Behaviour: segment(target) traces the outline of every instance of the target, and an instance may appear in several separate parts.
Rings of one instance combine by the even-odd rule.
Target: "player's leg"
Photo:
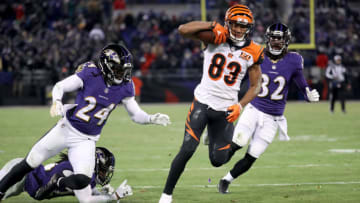
[[[5,193],[10,187],[19,181],[29,172],[40,165],[44,161],[57,154],[63,149],[65,148],[65,142],[64,133],[62,125],[62,121],[60,121],[34,145],[24,160],[15,165],[3,178],[0,182],[0,195]]]
[[[334,112],[335,104],[335,103],[338,98],[338,89],[339,88],[335,87],[333,89],[333,96],[331,100],[331,112]]]
[[[9,197],[18,195],[24,191],[24,184],[25,178],[22,179],[22,180],[18,182],[14,185],[9,188],[4,195],[3,200],[9,198]],[[6,163],[2,169],[0,171],[0,180],[17,164],[21,162],[24,159],[22,158],[15,158]]]
[[[60,188],[61,190],[67,188],[71,190],[80,190],[86,188],[90,183],[93,172],[95,165],[95,141],[91,140],[86,137],[82,137],[71,132],[70,132],[67,137],[68,156],[74,172],[71,176],[64,177],[62,173],[57,173],[52,176],[48,183],[37,190],[35,195],[35,199],[42,200],[48,197],[55,189]],[[91,196],[91,192],[89,195]],[[80,203],[81,202],[79,198]]]
[[[206,126],[207,120],[207,105],[202,104],[196,101],[195,100],[192,104],[185,123],[185,128],[184,139],[180,150],[172,162],[171,166],[165,186],[162,197],[161,197],[159,202],[171,202],[171,197],[174,188],[177,182],[185,168],[188,161],[192,156],[196,150],[199,143],[200,138],[203,131]]]
[[[80,190],[88,191],[87,187],[90,183],[94,172],[95,164],[95,155],[96,145],[95,141],[91,140],[84,140],[79,143],[73,143],[69,149],[69,160],[72,166],[73,166],[74,174],[65,178],[61,179],[59,183],[60,187],[65,188],[69,188],[76,191],[81,191],[78,193],[74,192],[80,202],[82,202],[82,198],[81,194],[85,193]],[[91,197],[91,192],[89,194]]]
[[[260,155],[265,151],[268,146],[273,140],[275,136],[278,129],[278,124],[273,117],[269,116],[262,115],[260,118],[260,123],[258,123],[251,141],[247,152],[243,158],[237,162],[234,166],[220,181],[218,186],[219,192],[224,194],[228,192],[228,188],[230,183],[235,179],[250,169],[253,164]]]
[[[209,158],[211,163],[214,167],[218,167],[224,164],[229,161],[232,156],[239,147],[236,144],[232,143],[232,138],[234,130],[234,125],[226,120],[226,112],[215,111],[211,109],[209,111],[208,133],[209,143]]]
[[[344,86],[344,83],[340,89],[339,87],[339,93],[338,91],[340,101],[341,103],[341,108],[343,113],[346,113],[345,105],[346,89]]]

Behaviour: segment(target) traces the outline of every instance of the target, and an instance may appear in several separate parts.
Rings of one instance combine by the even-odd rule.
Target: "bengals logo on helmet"
[[[238,4],[231,6],[227,11],[225,15],[225,22],[228,21],[230,21],[242,24],[254,24],[254,20],[253,15],[251,11],[247,6],[239,4]]]

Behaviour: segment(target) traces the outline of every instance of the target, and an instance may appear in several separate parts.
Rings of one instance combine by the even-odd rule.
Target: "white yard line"
[[[338,182],[315,182],[295,183],[285,183],[265,184],[231,184],[231,187],[261,187],[272,186],[270,187],[277,186],[292,186],[311,185],[343,185],[356,184],[360,184],[360,181],[352,181],[344,182],[346,181],[342,181]],[[213,184],[211,185],[178,185],[175,187],[180,188],[178,187],[185,188],[205,188],[209,187],[213,188],[218,186]],[[133,188],[146,189],[159,188],[163,188],[163,186],[153,186],[149,185],[151,186],[132,186]]]
[[[283,168],[287,167],[292,168],[302,168],[321,167],[339,167],[339,164],[306,164],[302,165],[297,165],[277,166],[272,166],[254,167],[251,168],[255,168],[262,169],[271,168]],[[164,171],[169,171],[169,168],[134,168],[130,169],[117,169],[114,171],[125,172],[145,172]],[[195,171],[214,170],[220,170],[227,169],[227,167],[222,167],[218,168],[214,167],[209,167],[211,168],[187,168],[184,170],[189,171]],[[349,164],[343,164],[343,166],[349,166]]]

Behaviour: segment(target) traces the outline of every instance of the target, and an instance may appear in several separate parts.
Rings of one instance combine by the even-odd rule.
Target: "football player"
[[[101,131],[111,113],[119,103],[122,103],[133,121],[140,124],[155,124],[167,126],[171,122],[167,115],[159,113],[153,115],[149,115],[140,108],[134,97],[134,86],[131,80],[131,71],[133,67],[132,55],[124,45],[110,44],[102,49],[98,59],[95,61],[90,61],[80,65],[76,73],[57,83],[52,90],[52,99],[53,103],[50,110],[51,116],[63,116],[54,127],[36,142],[24,160],[14,166],[4,177],[0,182],[0,197],[2,197],[9,187],[19,181],[29,172],[38,167],[41,163],[57,154],[67,147],[69,154],[69,160],[73,168],[74,174],[60,179],[56,182],[60,188],[70,188],[78,198],[85,193],[91,180],[93,174],[95,163],[95,143],[99,140]],[[76,104],[63,105],[62,102],[63,93],[77,91]]]
[[[61,188],[56,185],[56,181],[58,178],[67,177],[73,174],[73,169],[68,159],[68,155],[64,153],[60,154],[61,159],[57,162],[48,164],[45,166],[41,165],[30,172],[20,181],[8,189],[3,198],[3,200],[13,196],[19,195],[23,192],[27,192],[32,197],[37,200],[49,199],[62,196],[70,195],[74,195],[73,191],[66,188]],[[115,164],[115,157],[109,150],[103,147],[96,147],[95,160],[95,170],[87,190],[88,194],[81,196],[80,202],[105,202],[111,200],[118,200],[126,196],[132,195],[132,190],[130,186],[126,184],[126,179],[115,191],[109,183],[110,183],[114,170]],[[8,162],[0,171],[0,179],[16,164],[22,161],[24,158],[17,158]],[[101,190],[96,189],[96,185],[100,185],[102,186]]]
[[[172,196],[175,186],[187,163],[194,153],[198,145],[202,132],[206,126],[208,130],[209,142],[209,156],[212,166],[219,167],[228,161],[238,147],[231,141],[234,128],[233,123],[238,117],[243,107],[251,101],[257,95],[260,90],[261,78],[261,72],[260,65],[263,59],[263,48],[248,38],[254,24],[253,14],[247,6],[238,4],[228,8],[225,17],[225,27],[216,22],[194,21],[181,25],[178,30],[182,36],[203,41],[207,45],[204,50],[203,73],[200,84],[196,88],[194,94],[194,99],[185,122],[185,130],[183,143],[180,150],[172,162],[171,167],[166,183],[165,187],[159,201],[161,203],[168,203],[172,201]],[[249,73],[250,86],[245,95],[238,102],[238,93],[240,89],[240,84],[246,73]],[[214,34],[214,40],[210,43],[207,38],[202,38],[202,32],[209,32]]]
[[[333,60],[334,62],[329,65],[326,70],[325,76],[329,81],[329,88],[330,92],[329,96],[330,100],[330,112],[334,114],[334,110],[335,104],[336,99],[339,99],[341,103],[341,108],[343,113],[346,113],[345,103],[346,95],[346,91],[350,90],[351,88],[348,71],[347,70],[341,62],[342,60],[340,55],[335,55]]]
[[[235,164],[233,168],[220,180],[218,187],[219,193],[227,193],[229,185],[236,178],[247,171],[266,149],[273,140],[278,130],[280,140],[289,140],[287,133],[287,122],[283,114],[290,84],[293,80],[308,102],[315,102],[319,101],[319,94],[315,88],[311,91],[303,75],[303,59],[301,55],[295,52],[288,52],[288,48],[291,38],[291,33],[288,27],[281,23],[277,23],[268,27],[265,34],[266,40],[266,48],[264,61],[261,65],[262,75],[262,89],[255,99],[250,102],[244,109],[235,128],[233,140],[241,149],[250,141],[247,152],[243,158]]]

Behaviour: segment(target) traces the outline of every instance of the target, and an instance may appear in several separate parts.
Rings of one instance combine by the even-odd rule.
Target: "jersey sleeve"
[[[293,75],[293,80],[306,99],[307,99],[306,92],[306,87],[308,87],[308,85],[304,76],[303,71],[304,67],[303,58],[300,54],[296,53],[295,54],[295,61],[294,59],[295,65],[294,63],[295,69]]]
[[[127,82],[124,84],[125,88],[125,97],[134,97],[135,95],[135,86],[133,81],[132,80],[128,82]]]
[[[264,59],[264,48],[262,47],[260,47],[260,49],[257,55],[257,58],[255,58],[254,63],[254,64],[258,64],[258,65],[262,64],[262,63]]]

